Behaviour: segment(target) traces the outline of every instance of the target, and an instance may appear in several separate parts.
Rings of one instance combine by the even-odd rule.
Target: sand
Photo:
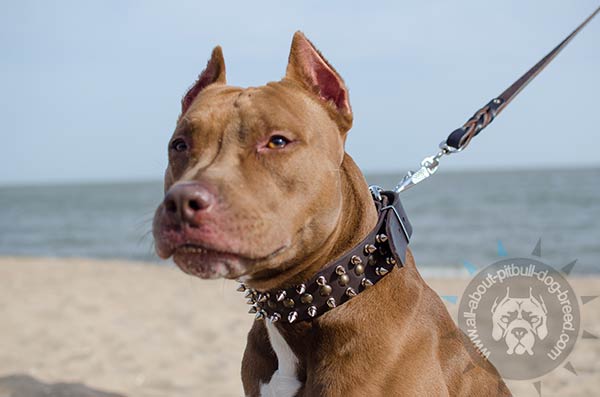
[[[19,396],[10,390],[38,390],[27,395],[44,395],[42,389],[51,395],[108,396],[122,395],[132,397],[243,396],[239,373],[246,334],[253,320],[241,295],[235,291],[235,283],[227,281],[204,281],[187,276],[174,267],[131,262],[80,259],[0,258],[0,397]],[[542,379],[543,396],[597,396],[600,392],[600,339],[586,339],[579,341],[570,358],[579,376],[560,368]],[[593,334],[600,335],[600,298],[583,306],[583,327]],[[430,284],[440,295],[460,295],[468,280],[462,279],[430,279]],[[579,295],[600,295],[600,278],[588,277],[571,280]],[[538,396],[530,382],[508,382],[516,396]],[[448,304],[449,311],[455,315],[456,305]]]

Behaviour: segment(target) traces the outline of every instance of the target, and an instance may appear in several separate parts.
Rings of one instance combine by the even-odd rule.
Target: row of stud
[[[247,303],[254,305],[250,308],[249,313],[255,314],[256,320],[266,318],[267,314],[263,309],[259,310],[255,303],[262,303],[266,302],[272,307],[269,293],[259,293],[253,290],[247,289],[244,284],[240,284],[237,290],[241,292],[246,292]],[[313,295],[306,293],[306,284],[301,284],[295,287],[297,293],[301,295],[300,300],[303,304],[310,304],[313,300]],[[319,292],[321,296],[329,296],[332,292],[332,287],[328,285],[324,276],[320,276],[316,281],[319,286]],[[292,308],[296,305],[292,298],[286,298],[286,290],[279,290],[276,295],[276,300],[288,308]],[[349,283],[350,279],[343,266],[337,266],[335,270],[338,277],[338,281],[341,286],[345,286]],[[357,255],[353,255],[350,261],[354,266],[354,271],[357,276],[364,274],[364,266],[361,258]],[[370,255],[377,251],[377,247],[372,244],[365,244],[364,251],[366,255]],[[307,308],[307,314],[312,317],[316,316],[317,312],[316,306],[312,305]],[[350,287],[345,290],[345,295],[351,298],[357,295],[357,291]],[[298,317],[297,311],[293,311],[288,314],[288,322],[293,323]],[[379,243],[384,243],[388,241],[386,234],[378,234],[375,239]],[[375,271],[379,276],[383,276],[390,271],[383,267],[377,267]],[[365,289],[373,285],[372,281],[366,278],[362,278],[361,284]],[[328,308],[336,308],[336,303],[335,298],[331,297],[326,300]],[[281,319],[281,315],[276,312],[267,318],[272,322],[276,322]],[[385,262],[389,265],[395,265],[397,261],[392,257],[388,257]]]
[[[255,319],[260,320],[266,318],[272,322],[278,322],[281,318],[281,314],[275,312],[269,316],[264,309],[260,309],[254,305],[249,309],[248,313],[255,314]],[[289,313],[287,318],[289,323],[295,322],[299,316],[298,312],[295,310]],[[312,305],[307,308],[307,314],[311,317],[315,317],[318,311],[317,306]],[[365,290],[366,289],[373,285],[372,281],[367,278],[361,279],[361,284]],[[350,298],[357,296],[357,292],[353,288],[349,287],[344,294]],[[325,302],[330,309],[336,308],[336,303],[335,298],[331,297]]]

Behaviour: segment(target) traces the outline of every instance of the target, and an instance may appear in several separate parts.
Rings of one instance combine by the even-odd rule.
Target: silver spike
[[[347,288],[345,292],[347,296],[351,298],[356,296],[357,294],[357,293],[353,288],[349,287],[350,288]]]
[[[258,310],[256,306],[251,306],[249,310],[248,311],[249,314],[254,314],[258,312]]]
[[[293,311],[289,313],[288,317],[288,321],[289,323],[293,323],[298,317],[298,313],[295,311]]]
[[[242,283],[240,283],[236,290],[236,291],[241,292],[247,291],[246,290],[246,286]]]
[[[285,290],[281,290],[277,292],[276,296],[276,300],[279,302],[283,301],[285,299],[286,295],[286,291]]]
[[[316,283],[320,286],[326,285],[326,278],[323,276],[319,276],[316,281]]]
[[[244,296],[245,298],[249,298],[253,296],[254,294],[252,290],[246,290]]]
[[[353,265],[358,265],[363,263],[361,258],[359,256],[355,255],[353,255],[350,260]]]
[[[385,276],[388,272],[389,274],[389,270],[383,267],[377,267],[375,271],[377,275],[381,276]]]
[[[327,306],[331,308],[335,308],[336,307],[336,303],[334,298],[332,297],[331,297],[327,299]]]
[[[367,278],[364,278],[361,282],[361,284],[365,289],[371,287],[373,285],[372,281]]]
[[[384,243],[388,241],[388,238],[386,234],[378,234],[377,236],[376,234],[376,239],[377,243]]]
[[[261,310],[262,311],[258,311],[255,315],[255,320],[260,320],[265,318],[266,316],[266,312]]]
[[[374,246],[376,245],[370,244],[366,244],[364,248],[364,251],[366,255],[368,255],[372,254],[377,251],[377,247]]]
[[[246,304],[250,305],[254,305],[256,303],[254,299],[251,298],[247,300],[246,303]]]
[[[338,265],[335,269],[335,271],[337,275],[341,275],[346,274],[346,271],[344,267],[340,265]]]
[[[303,294],[306,290],[306,285],[304,284],[298,284],[300,285],[296,286],[296,292],[299,294]]]
[[[260,293],[262,294],[259,294],[257,298],[256,297],[257,302],[262,303],[266,302],[268,298],[269,293],[263,293],[265,294]]]
[[[397,263],[395,259],[396,258],[391,257],[387,257],[389,258],[386,258],[386,263],[390,265],[396,265]]]
[[[278,313],[276,312],[269,316],[269,321],[272,323],[274,323],[280,320],[281,319],[281,315]]]
[[[311,317],[315,317],[317,313],[317,308],[314,306],[310,306],[307,310],[309,316]]]

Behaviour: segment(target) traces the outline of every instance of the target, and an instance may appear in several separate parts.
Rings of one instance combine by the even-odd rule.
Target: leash
[[[599,6],[595,11],[558,45],[502,93],[493,99],[480,109],[462,126],[451,133],[439,146],[439,150],[435,155],[426,157],[421,162],[421,168],[416,171],[409,171],[394,189],[397,194],[407,190],[431,176],[437,171],[441,159],[445,156],[463,151],[468,146],[472,139],[491,123],[494,119],[520,92],[530,82],[553,60],[558,54],[589,22],[600,10]],[[379,186],[373,185],[370,190],[375,199],[380,200],[383,189]]]

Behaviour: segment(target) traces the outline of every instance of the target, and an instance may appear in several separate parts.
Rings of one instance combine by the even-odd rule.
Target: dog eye
[[[188,146],[184,139],[180,138],[176,138],[178,139],[175,139],[171,142],[170,147],[171,149],[176,151],[177,152],[183,152],[187,150]]]
[[[536,316],[532,316],[531,315],[530,320],[533,323],[537,323],[539,320],[540,319]]]
[[[266,146],[270,149],[280,149],[285,147],[290,141],[286,138],[284,136],[278,135],[273,135],[269,140]]]

